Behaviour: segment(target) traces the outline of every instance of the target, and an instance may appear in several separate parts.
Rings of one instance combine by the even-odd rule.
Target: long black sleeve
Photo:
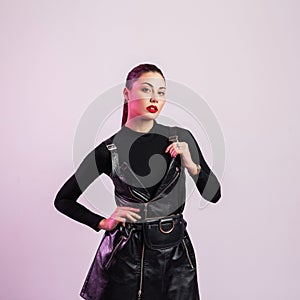
[[[54,203],[57,210],[71,218],[93,228],[94,230],[99,231],[98,224],[104,217],[91,211],[84,206],[77,202],[77,200],[87,187],[99,176],[103,173],[109,176],[111,172],[111,155],[104,142],[103,142],[86,156],[76,171],[64,184],[57,193]],[[124,160],[124,148],[122,152],[122,145],[129,135],[140,136],[131,147],[130,152],[130,164],[135,172],[140,176],[145,176],[151,171],[149,167],[149,160],[152,155],[159,154],[167,160],[170,159],[169,154],[164,151],[168,144],[168,139],[163,135],[159,134],[163,127],[157,127],[157,134],[144,134],[132,131],[128,127],[123,127],[122,132],[122,141],[119,145],[120,162]],[[202,197],[206,200],[215,203],[221,198],[221,189],[219,181],[211,170],[206,162],[196,141],[191,132],[185,129],[178,127],[179,141],[184,141],[188,143],[193,161],[200,164],[201,168],[200,174],[191,176],[195,183]],[[160,183],[159,182],[153,186],[149,186],[148,189],[151,195],[156,191]],[[158,165],[153,171],[160,176],[162,166]],[[147,181],[144,185],[148,186]]]
[[[206,162],[196,140],[192,134],[189,130],[185,129],[182,133],[181,140],[178,141],[184,141],[188,143],[189,148],[191,155],[193,161],[201,166],[201,172],[197,175],[190,175],[195,183],[199,192],[204,199],[213,203],[216,203],[221,197],[221,187],[219,182],[217,178]]]
[[[109,174],[111,170],[111,160],[110,153],[103,142],[86,156],[76,171],[63,185],[58,192],[55,199],[54,205],[57,210],[71,218],[93,228],[96,232],[100,231],[98,224],[104,217],[91,211],[84,206],[77,202],[77,200],[87,187],[99,176],[103,173]]]

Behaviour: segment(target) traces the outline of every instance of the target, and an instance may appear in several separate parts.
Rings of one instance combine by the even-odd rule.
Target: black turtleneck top
[[[162,134],[162,129],[167,127],[154,121],[153,127],[146,133],[134,131],[124,125],[120,130],[111,137],[111,139],[117,138],[118,144],[119,163],[126,161],[147,188],[152,196],[159,186],[171,157],[169,152],[165,154],[165,150],[170,143],[166,134]],[[75,172],[63,185],[58,192],[55,199],[54,204],[57,210],[73,219],[86,225],[92,228],[96,231],[99,231],[98,224],[105,217],[91,211],[81,204],[76,201],[87,187],[99,176],[104,173],[109,177],[112,169],[111,158],[111,154],[103,141],[85,157]],[[195,183],[199,192],[205,200],[215,203],[221,198],[221,188],[218,180],[207,164],[195,139],[189,130],[177,127],[178,141],[188,143],[191,156],[194,162],[200,164],[201,170],[199,175],[191,176]],[[157,183],[151,186],[142,177],[150,174],[152,175],[144,178],[150,179],[161,178]],[[134,141],[129,148],[126,144],[128,140]],[[159,159],[150,160],[153,155],[159,155]],[[92,167],[96,164],[96,168]],[[206,191],[204,194],[204,187]]]

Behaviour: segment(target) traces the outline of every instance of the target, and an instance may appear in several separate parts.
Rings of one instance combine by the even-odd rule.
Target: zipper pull
[[[142,293],[140,289],[138,292],[138,300],[139,300],[143,299],[141,297],[141,293]]]
[[[144,210],[144,217],[146,220],[147,216],[147,207],[148,203],[149,202],[145,203]]]

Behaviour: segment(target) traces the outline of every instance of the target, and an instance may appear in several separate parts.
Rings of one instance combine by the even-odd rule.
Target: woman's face
[[[137,117],[145,119],[154,119],[158,116],[162,109],[164,105],[166,100],[165,96],[166,90],[166,86],[164,78],[160,74],[156,72],[148,72],[141,75],[138,79],[134,81],[130,90],[125,87],[123,92],[125,98],[128,102],[128,119],[136,118]]]

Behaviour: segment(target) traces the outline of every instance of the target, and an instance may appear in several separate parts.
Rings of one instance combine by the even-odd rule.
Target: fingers
[[[119,207],[119,209],[123,209],[131,211],[136,211],[137,212],[141,210],[139,208],[129,207],[121,206],[123,207]]]
[[[137,208],[125,207],[117,207],[114,213],[107,219],[106,220],[105,225],[105,229],[110,231],[114,229],[118,224],[118,223],[122,223],[122,224],[125,228],[125,222],[128,220],[135,222],[142,217],[133,211],[137,211],[141,210]]]
[[[129,213],[129,211],[126,216],[127,218],[133,222],[136,222],[139,218],[140,220],[141,216],[137,214],[133,213]]]
[[[117,223],[121,222],[123,222],[121,223],[126,222],[126,218],[122,217],[119,217],[115,216],[117,217],[113,217],[111,218],[115,221],[117,221]]]
[[[176,157],[179,153],[182,156],[187,156],[191,153],[189,153],[189,148],[187,143],[185,142],[178,142],[178,141],[171,144],[165,149],[165,153],[169,152],[171,156],[172,157]]]
[[[141,216],[133,212],[128,211],[122,216],[129,220],[133,222],[136,222],[139,218],[140,220]]]
[[[123,213],[122,213],[118,215],[114,216],[114,219],[120,221],[118,222],[122,222],[125,221],[130,220],[134,222],[141,218],[139,215],[135,215],[135,216],[133,215],[129,212],[125,212]]]
[[[125,207],[117,207],[113,215],[114,219],[125,224],[122,222],[126,222],[128,220],[132,222],[136,222],[139,219],[141,219],[141,217],[137,212],[141,211],[140,210],[139,208]]]
[[[171,149],[175,149],[177,144],[179,144],[179,142],[175,142],[171,144],[166,148],[165,153],[169,151]]]
[[[168,152],[172,145],[171,143],[166,149],[165,152],[166,154]]]
[[[172,157],[176,157],[178,153],[177,154],[177,150],[173,149],[172,150],[171,148],[170,153]]]
[[[134,218],[139,219],[142,217],[138,214],[133,212],[128,211],[127,213],[126,211],[124,216],[130,218]]]
[[[171,156],[174,157],[175,157],[179,154],[182,153],[181,147],[183,143],[177,142],[175,142],[171,144],[165,149],[165,153],[167,153],[169,151]]]
[[[141,218],[141,216],[135,212],[139,212],[140,210],[139,208],[125,207],[120,207],[119,210],[119,215],[124,217],[134,222]]]

